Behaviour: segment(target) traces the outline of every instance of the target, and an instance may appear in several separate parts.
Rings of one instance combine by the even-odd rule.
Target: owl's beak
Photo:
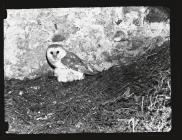
[[[55,54],[53,54],[53,58],[56,59],[57,57],[57,55]]]

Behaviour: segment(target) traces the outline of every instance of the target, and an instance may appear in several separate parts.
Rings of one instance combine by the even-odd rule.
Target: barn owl
[[[85,74],[92,75],[93,75],[99,72],[90,64],[86,63],[75,54],[66,50],[62,45],[58,44],[51,44],[53,45],[49,45],[46,52],[46,58],[48,63],[54,70],[54,74],[57,78],[59,82],[65,82],[84,79]]]

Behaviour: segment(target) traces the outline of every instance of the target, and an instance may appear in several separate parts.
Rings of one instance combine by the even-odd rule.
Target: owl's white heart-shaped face
[[[47,56],[49,60],[50,61],[55,62],[61,60],[61,58],[62,58],[66,55],[66,51],[60,46],[61,47],[49,47],[47,50]]]
[[[61,45],[57,44],[53,44],[49,46],[48,47],[46,53],[46,57],[49,65],[53,68],[59,67],[63,67],[62,62],[61,64],[61,59],[66,56],[67,52],[66,51]]]

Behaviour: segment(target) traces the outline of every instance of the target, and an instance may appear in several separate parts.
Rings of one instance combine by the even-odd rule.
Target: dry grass
[[[129,65],[122,65],[119,67],[113,67],[94,76],[87,76],[84,80],[67,83],[58,83],[55,77],[48,75],[43,75],[40,77],[32,80],[26,79],[21,81],[16,79],[5,80],[5,117],[9,124],[9,129],[7,133],[55,133],[53,134],[62,133],[97,132],[111,133],[116,132],[169,132],[171,129],[171,84],[170,69],[169,40],[161,46],[150,49],[143,55],[137,58]]]

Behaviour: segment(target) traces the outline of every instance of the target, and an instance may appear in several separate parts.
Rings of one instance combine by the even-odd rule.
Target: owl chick
[[[64,49],[62,45],[57,44],[53,44],[49,46],[48,47],[46,53],[46,57],[48,64],[54,69],[54,73],[56,77],[57,76],[59,82],[65,82],[84,79],[85,74],[92,75],[93,75],[99,72],[90,64],[86,63],[75,54]]]

